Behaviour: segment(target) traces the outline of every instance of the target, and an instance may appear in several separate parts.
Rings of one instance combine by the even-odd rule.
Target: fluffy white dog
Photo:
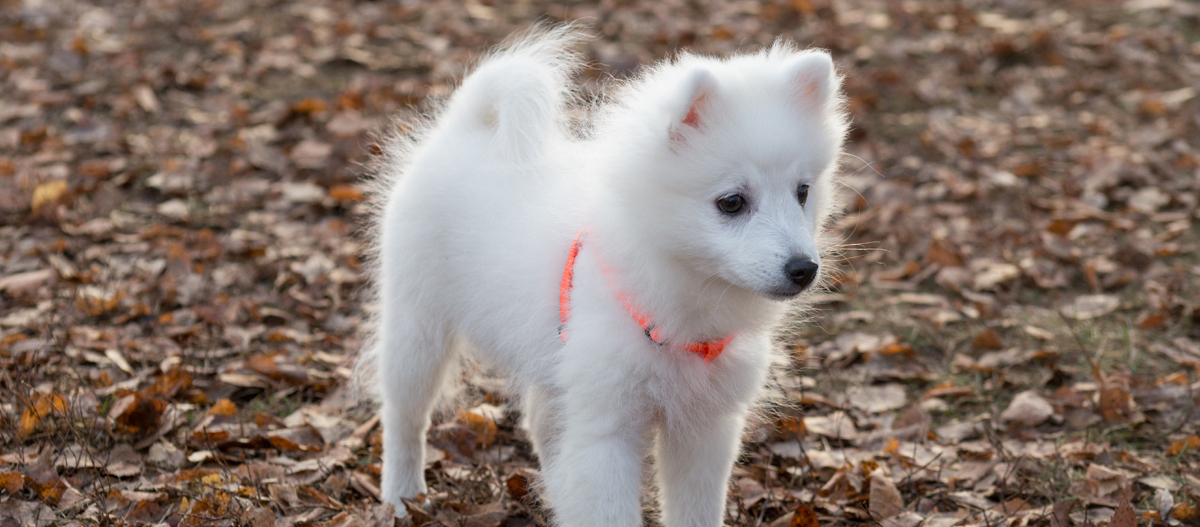
[[[667,526],[719,526],[722,520],[729,477],[746,418],[762,390],[773,355],[772,332],[791,305],[821,274],[822,228],[835,204],[834,177],[847,126],[836,75],[829,54],[780,43],[760,52],[721,59],[686,54],[648,69],[595,108],[586,133],[572,133],[566,119],[577,31],[562,27],[532,32],[481,62],[439,113],[411,137],[389,143],[379,177],[384,182],[378,220],[378,294],[381,310],[372,358],[382,399],[384,500],[393,504],[425,492],[424,453],[431,412],[464,340],[485,360],[506,370],[523,393],[524,417],[542,467],[542,492],[557,524],[568,526],[641,526],[640,496],[644,454],[654,449],[663,518]]]

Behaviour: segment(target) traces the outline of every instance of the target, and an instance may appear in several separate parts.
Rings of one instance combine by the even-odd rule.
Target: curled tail
[[[563,107],[571,92],[569,85],[570,77],[580,63],[578,55],[570,48],[582,38],[579,29],[573,25],[563,25],[551,28],[536,27],[512,40],[510,44],[482,61],[475,71],[468,75],[449,103],[447,120],[458,125],[478,126],[493,133],[493,142],[504,155],[514,161],[526,160],[536,156],[546,139],[556,132],[562,121]]]

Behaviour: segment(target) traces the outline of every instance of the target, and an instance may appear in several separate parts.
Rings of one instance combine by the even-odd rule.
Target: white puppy
[[[384,500],[391,503],[426,492],[423,459],[430,414],[455,360],[456,340],[468,341],[485,361],[503,367],[523,391],[524,416],[542,466],[542,490],[557,525],[639,527],[643,455],[654,449],[666,526],[719,526],[722,520],[729,477],[746,417],[763,387],[773,351],[771,334],[792,301],[815,282],[821,270],[822,228],[834,206],[834,175],[847,124],[830,55],[778,43],[764,51],[722,59],[685,55],[650,68],[596,108],[586,139],[571,133],[565,119],[576,37],[571,27],[534,32],[481,62],[438,115],[410,138],[389,143],[379,178],[385,184],[378,219],[378,294],[381,310],[372,358],[382,399]]]

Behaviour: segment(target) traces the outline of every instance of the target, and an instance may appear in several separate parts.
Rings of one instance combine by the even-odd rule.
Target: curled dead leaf
[[[284,450],[315,452],[319,451],[323,448],[324,443],[319,434],[314,428],[308,425],[298,427],[271,431],[266,436],[271,445]]]
[[[31,208],[35,214],[43,212],[46,207],[60,202],[67,199],[69,186],[67,180],[53,180],[39,184],[34,190],[31,201]]]
[[[1099,406],[1105,421],[1113,423],[1122,422],[1128,422],[1132,411],[1132,405],[1133,401],[1128,391],[1123,386],[1117,385],[1109,385],[1101,390],[1099,397]]]
[[[1172,442],[1166,453],[1171,456],[1176,456],[1182,453],[1186,450],[1191,451],[1200,451],[1200,437],[1194,435],[1188,437],[1185,439]]]
[[[66,401],[60,396],[53,393],[47,394],[36,392],[32,396],[29,404],[22,413],[18,426],[18,432],[20,436],[25,437],[35,432],[45,418],[53,414],[64,415],[67,411]]]
[[[118,290],[107,290],[94,286],[88,286],[78,289],[76,299],[76,307],[87,316],[97,317],[116,310],[125,296],[125,292]]]
[[[486,447],[495,442],[498,430],[497,426],[493,420],[485,416],[475,412],[459,409],[458,412],[458,420],[469,427],[476,435],[479,446]]]
[[[237,414],[238,410],[235,404],[230,399],[219,399],[206,413],[207,415],[228,416],[234,416]]]
[[[166,402],[155,397],[151,397],[139,392],[128,394],[117,399],[110,409],[108,415],[112,418],[119,429],[124,432],[137,434],[146,433],[156,430],[160,425],[160,420],[166,408]]]
[[[805,504],[801,504],[796,507],[791,523],[791,527],[819,527],[819,522],[816,514],[811,507]]]
[[[14,471],[10,472],[0,472],[0,488],[6,491],[10,496],[14,495],[23,490],[25,485],[23,476],[17,472]]]

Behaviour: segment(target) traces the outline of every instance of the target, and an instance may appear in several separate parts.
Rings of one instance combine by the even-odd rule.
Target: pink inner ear
[[[802,101],[807,102],[814,102],[816,98],[819,87],[819,83],[815,80],[811,79],[804,79],[799,82],[797,93],[798,98]]]
[[[699,127],[699,115],[698,108],[703,102],[706,96],[702,96],[693,101],[685,117],[682,121],[682,123],[693,127]]]

